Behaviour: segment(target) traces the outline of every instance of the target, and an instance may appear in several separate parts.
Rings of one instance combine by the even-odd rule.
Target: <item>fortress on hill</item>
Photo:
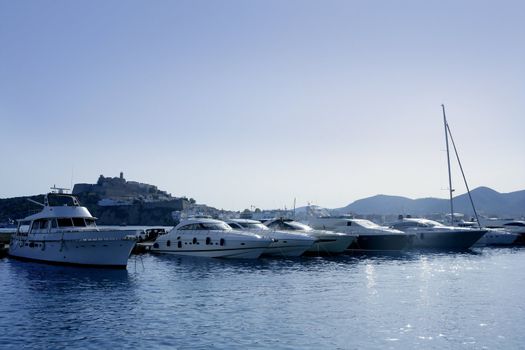
[[[124,177],[123,171],[119,177],[105,177],[101,174],[96,184],[89,184],[85,183],[75,184],[72,194],[77,195],[95,194],[102,198],[98,205],[121,205],[132,204],[132,202],[137,200],[148,203],[163,201],[170,201],[178,199],[165,191],[159,190],[157,186],[133,181],[127,181]]]
[[[99,218],[98,223],[109,225],[129,224],[127,225],[173,225],[172,213],[181,211],[189,207],[195,200],[184,197],[173,197],[170,193],[161,190],[156,186],[139,182],[126,180],[122,171],[119,177],[107,177],[100,175],[96,184],[80,183],[74,185],[72,194],[78,197],[82,204],[86,206],[91,211],[93,215]]]

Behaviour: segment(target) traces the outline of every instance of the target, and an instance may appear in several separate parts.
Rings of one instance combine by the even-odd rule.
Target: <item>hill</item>
[[[434,213],[444,213],[449,212],[450,208],[448,199],[432,198],[411,199],[406,197],[383,195],[378,195],[358,200],[342,208],[336,209],[337,212],[353,213],[366,215],[371,214],[386,215],[403,214],[422,215]],[[525,190],[508,193],[500,193],[487,187],[479,187],[470,192],[479,215],[480,214],[490,216],[521,216],[525,215]],[[463,213],[470,216],[474,214],[467,193],[454,197],[454,211]]]

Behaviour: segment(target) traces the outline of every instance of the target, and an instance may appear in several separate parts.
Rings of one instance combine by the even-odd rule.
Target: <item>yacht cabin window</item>
[[[303,231],[310,231],[311,229],[310,227],[301,223],[293,221],[285,222],[285,223],[288,229]]]
[[[276,228],[285,230],[300,231],[308,231],[312,229],[308,226],[294,221],[285,221],[277,220],[279,221],[274,221],[268,224],[267,226],[272,228]]]
[[[189,225],[185,225],[179,228],[178,230],[195,230],[199,229],[197,224],[187,224]]]
[[[19,223],[18,230],[19,233],[27,234],[28,233],[31,226],[31,222],[29,221],[24,221]]]
[[[226,224],[227,223],[218,222],[216,223],[202,223],[200,224],[202,228],[202,229],[207,230],[223,230],[221,231],[227,230],[231,230],[231,227]]]
[[[43,219],[41,220],[39,220],[39,229],[44,230],[48,228],[48,224],[49,220]]]
[[[72,220],[69,218],[59,218],[58,220],[57,218],[58,226],[62,228],[63,227],[72,227],[73,225]]]
[[[231,227],[224,223],[193,223],[195,224],[190,224],[180,227],[179,230],[229,230],[232,228]]]
[[[73,223],[75,227],[85,227],[86,225],[85,220],[84,222],[84,218],[72,218]]]
[[[48,220],[46,219],[39,219],[34,221],[33,221],[31,229],[32,234],[33,233],[46,233],[48,229]]]
[[[267,224],[267,227],[281,229],[288,229],[284,222],[280,221],[274,221],[272,222]]]
[[[402,230],[409,228],[418,226],[418,223],[416,222],[406,221],[408,222],[403,222],[397,223],[392,225],[392,228]]]

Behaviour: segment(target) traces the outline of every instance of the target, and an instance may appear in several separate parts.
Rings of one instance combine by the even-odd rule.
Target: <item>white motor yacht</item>
[[[313,245],[316,240],[316,238],[307,234],[298,232],[288,232],[273,230],[264,225],[259,221],[247,219],[231,219],[226,222],[234,229],[241,230],[258,234],[271,240],[272,241],[263,254],[271,256],[296,257],[300,256]]]
[[[518,234],[519,236],[515,243],[521,245],[525,245],[525,221],[518,220],[514,220],[503,224],[503,229],[508,232]]]
[[[463,227],[446,226],[438,222],[431,220],[419,218],[405,218],[391,225],[392,228],[408,233],[415,234],[413,244],[413,248],[436,249],[450,249],[455,250],[468,249],[482,237],[488,230]]]
[[[520,236],[519,234],[513,233],[507,231],[502,228],[494,228],[484,227],[487,231],[472,247],[498,246],[513,246]],[[478,223],[475,221],[465,221],[463,220],[458,223],[458,226],[463,227],[478,227]]]
[[[281,231],[305,233],[316,238],[315,242],[305,253],[326,254],[335,254],[342,253],[356,240],[357,236],[352,234],[348,234],[323,230],[316,230],[306,225],[290,219],[282,218],[267,220],[264,224],[270,228]]]
[[[371,221],[363,219],[354,219],[347,216],[327,216],[325,217],[310,218],[308,222],[313,228],[354,234],[358,236],[356,241],[350,247],[350,249],[368,251],[398,251],[403,250],[411,246],[414,236],[414,234],[404,232],[376,224]]]
[[[245,232],[238,230],[234,230],[223,221],[205,218],[191,218],[181,222],[166,234],[160,236],[156,239],[151,248],[151,252],[158,253],[164,253],[189,256],[220,258],[239,258],[256,259],[267,249],[272,241],[259,235]]]
[[[9,248],[9,255],[14,258],[61,264],[117,268],[126,268],[128,258],[136,242],[136,230],[101,229],[96,226],[95,219],[85,207],[81,206],[74,196],[62,193],[50,193],[45,196],[43,204],[34,202],[44,207],[39,213],[27,217],[19,221],[17,231],[11,236]]]
[[[516,241],[520,238],[519,234],[508,232],[503,229],[491,228],[486,228],[487,232],[474,244],[474,247],[493,246],[510,246],[514,245]]]

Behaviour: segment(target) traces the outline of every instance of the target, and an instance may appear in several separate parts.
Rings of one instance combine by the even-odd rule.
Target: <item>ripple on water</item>
[[[525,283],[521,275],[525,264],[525,249],[481,249],[470,253],[408,253],[395,256],[361,255],[291,259],[263,259],[252,261],[181,258],[174,256],[143,255],[131,257],[127,271],[84,269],[20,262],[7,259],[0,260],[0,281],[2,302],[0,306],[0,326],[10,331],[0,333],[0,344],[7,349],[30,349],[51,348],[55,349],[146,348],[154,349],[175,348],[260,349],[439,348],[473,347],[478,348],[515,348],[521,346],[525,340],[519,327],[525,315],[525,302],[521,296]]]

